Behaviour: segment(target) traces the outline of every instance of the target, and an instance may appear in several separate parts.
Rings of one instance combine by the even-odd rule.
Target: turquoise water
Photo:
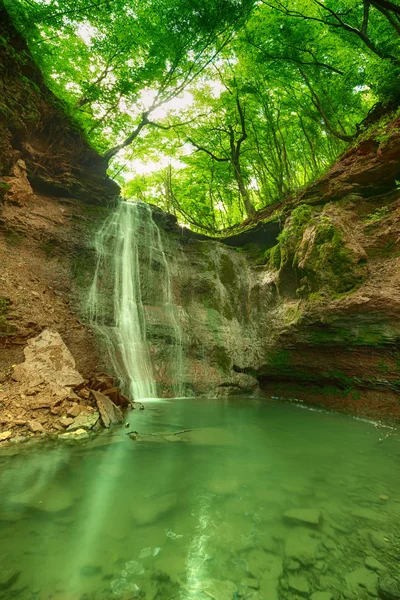
[[[237,399],[233,400],[172,400],[146,405],[145,411],[135,411],[128,417],[129,427],[77,444],[63,443],[9,448],[0,452],[0,600],[99,600],[143,598],[147,600],[230,600],[242,598],[258,600],[294,600],[320,591],[327,594],[319,600],[378,597],[379,580],[397,575],[400,525],[400,445],[395,433],[347,417],[305,410],[293,405]],[[133,440],[127,433],[137,431]]]

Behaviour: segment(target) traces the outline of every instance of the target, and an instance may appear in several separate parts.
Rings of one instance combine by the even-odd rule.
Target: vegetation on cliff
[[[6,7],[25,39],[50,88],[64,101],[74,119],[82,126],[91,145],[103,155],[103,162],[110,165],[110,174],[124,184],[125,195],[158,204],[198,230],[213,232],[232,226],[266,205],[273,205],[322,174],[345,147],[363,133],[368,112],[377,102],[397,104],[400,67],[400,7],[397,1],[378,0],[261,0],[223,0],[213,1],[184,0],[118,0],[93,3],[86,0],[47,0],[5,0]]]

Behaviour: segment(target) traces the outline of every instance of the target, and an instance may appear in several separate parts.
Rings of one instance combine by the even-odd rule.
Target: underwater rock
[[[105,427],[108,428],[113,424],[117,424],[123,422],[123,415],[121,411],[106,395],[101,392],[91,390],[91,395],[95,402],[100,413],[101,419]]]
[[[310,588],[309,583],[307,579],[304,575],[297,575],[289,574],[288,579],[289,589],[293,591],[302,596],[308,597],[310,592]]]
[[[162,517],[170,512],[175,508],[177,501],[177,495],[174,491],[170,493],[158,496],[153,496],[145,503],[142,501],[133,506],[131,512],[136,523],[141,526],[147,525],[156,522]]]
[[[383,600],[400,600],[400,585],[399,581],[388,577],[389,578],[380,579],[378,586],[378,593],[379,597]]]
[[[366,557],[366,558],[364,563],[367,568],[373,571],[378,572],[382,572],[386,570],[386,567],[379,561],[375,558],[371,556]]]
[[[261,550],[252,550],[247,557],[247,566],[248,574],[252,577],[260,579],[264,581],[271,580],[277,580],[282,575],[283,571],[282,559],[274,554],[265,552]]]
[[[313,565],[316,561],[316,556],[319,545],[319,539],[315,538],[309,530],[302,527],[295,527],[289,534],[285,542],[285,554],[287,558],[291,558],[301,563],[302,565],[307,566]]]
[[[378,576],[373,572],[366,568],[362,567],[350,573],[345,577],[348,587],[353,591],[357,593],[364,589],[368,591],[372,596],[376,596],[377,590],[378,580]]]
[[[333,600],[333,596],[331,593],[327,592],[316,592],[311,595],[310,600]]]
[[[375,549],[380,550],[384,549],[387,547],[388,541],[387,537],[382,533],[381,532],[373,531],[369,531],[369,538],[372,545]]]
[[[321,514],[319,510],[315,509],[293,509],[285,512],[283,517],[286,521],[298,524],[314,525],[315,526],[319,525],[321,518]]]
[[[0,575],[0,592],[7,590],[17,581],[20,575],[20,571],[16,571],[12,573],[11,574],[6,571],[2,571]]]
[[[231,600],[236,595],[237,591],[237,587],[233,582],[229,581],[208,580],[203,583],[203,588],[206,593],[210,597],[214,600]]]

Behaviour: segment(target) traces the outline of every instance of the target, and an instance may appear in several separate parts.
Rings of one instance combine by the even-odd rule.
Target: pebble
[[[299,570],[301,566],[299,562],[295,560],[291,559],[292,560],[289,560],[285,566],[286,570],[291,571],[295,571]]]
[[[379,494],[379,499],[384,502],[388,501],[389,500],[389,496],[382,494],[380,496]]]
[[[12,432],[10,431],[7,431],[0,433],[0,442],[6,441],[7,440],[12,436]]]
[[[61,421],[59,421],[62,426],[63,427],[68,428],[74,421],[74,419],[69,417],[64,417],[59,420]]]

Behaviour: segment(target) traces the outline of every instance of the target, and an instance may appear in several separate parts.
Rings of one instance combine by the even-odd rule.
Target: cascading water
[[[172,291],[170,266],[159,229],[153,219],[151,207],[143,202],[127,202],[123,201],[103,225],[96,237],[97,263],[94,279],[90,290],[88,307],[91,324],[103,336],[113,368],[129,395],[136,400],[156,397],[157,393],[147,329],[153,325],[154,315],[160,320],[168,331],[169,356],[165,358],[170,372],[171,388],[175,396],[182,396],[183,376],[183,359],[182,336],[178,307],[174,305]],[[153,316],[146,314],[152,311]]]

